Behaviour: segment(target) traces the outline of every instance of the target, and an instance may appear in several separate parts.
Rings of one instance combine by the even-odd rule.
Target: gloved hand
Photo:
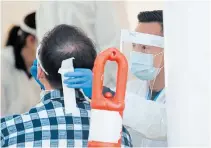
[[[45,90],[44,85],[38,80],[37,75],[37,59],[35,59],[32,66],[31,65],[30,72],[33,77],[37,82],[40,86],[42,90]]]
[[[75,88],[82,89],[84,93],[87,97],[91,98],[92,94],[92,85],[93,75],[91,70],[89,69],[80,68],[76,68],[75,70],[74,68],[74,72],[68,72],[63,75],[67,78],[64,81],[64,82],[67,86],[69,88]]]

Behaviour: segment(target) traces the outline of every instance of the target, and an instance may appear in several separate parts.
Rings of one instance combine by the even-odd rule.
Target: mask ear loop
[[[148,81],[148,85],[150,86],[150,94],[148,98],[148,99],[151,98],[152,98],[152,93],[154,85],[158,75],[159,75],[159,74],[161,70],[164,66],[163,66],[159,68],[159,70],[156,75],[155,79],[153,81],[152,85],[150,85],[150,81]],[[155,55],[154,56],[154,57],[159,55],[163,53],[163,51],[159,53]],[[160,64],[161,66],[161,63]]]
[[[152,93],[154,85],[158,75],[159,75],[160,72],[163,67],[163,65],[160,69],[159,67],[159,70],[156,75],[157,75],[153,81],[152,85],[150,85],[150,81],[148,82],[149,84],[148,84],[150,87],[150,94],[149,98],[153,97],[152,96]]]

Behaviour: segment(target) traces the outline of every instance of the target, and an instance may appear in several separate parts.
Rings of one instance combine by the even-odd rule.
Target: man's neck
[[[152,90],[153,91],[158,92],[162,90],[165,86],[165,81],[164,68],[162,68],[160,72],[156,78],[155,80],[150,81],[150,87]]]
[[[44,86],[45,90],[50,91],[51,90],[55,90],[54,87],[53,89],[49,83],[45,83]]]
[[[41,78],[43,79],[39,79],[39,80],[42,84],[44,87],[46,91],[56,90],[56,89],[52,87],[46,78]]]

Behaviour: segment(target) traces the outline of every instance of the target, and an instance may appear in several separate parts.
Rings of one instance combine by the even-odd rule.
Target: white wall
[[[136,26],[137,22],[137,17],[138,13],[142,11],[157,10],[163,10],[163,2],[161,1],[155,1],[142,0],[138,1],[126,1],[126,6],[128,14],[128,18],[130,23],[130,27],[131,31],[132,29],[133,31]]]
[[[211,67],[209,62],[211,58],[210,43],[210,36],[209,32],[210,28],[210,20],[209,15],[210,12],[209,1],[199,1],[189,2],[175,1],[173,2],[166,2],[164,13],[164,22],[165,26],[164,30],[165,34],[165,62],[166,86],[166,98],[168,126],[168,147],[175,147],[179,146],[190,147],[210,147],[209,143],[211,136],[209,132],[211,128],[211,121],[210,123],[211,115],[210,111],[211,105],[211,98],[210,94],[211,86],[209,82],[211,78]],[[195,20],[200,17],[200,22]]]

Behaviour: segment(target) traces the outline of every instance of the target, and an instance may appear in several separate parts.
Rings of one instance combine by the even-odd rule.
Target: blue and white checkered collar
[[[46,91],[42,91],[40,95],[41,99],[42,103],[43,102],[49,99],[59,99],[57,98],[62,99],[63,99],[63,91],[61,90],[44,90]]]
[[[42,103],[43,102],[49,99],[53,100],[54,99],[62,99],[63,101],[64,97],[63,92],[62,90],[44,90],[46,91],[41,91],[40,95],[41,99]],[[75,89],[75,95],[77,99],[77,101],[84,101],[85,99],[85,98],[81,92],[77,89]]]

